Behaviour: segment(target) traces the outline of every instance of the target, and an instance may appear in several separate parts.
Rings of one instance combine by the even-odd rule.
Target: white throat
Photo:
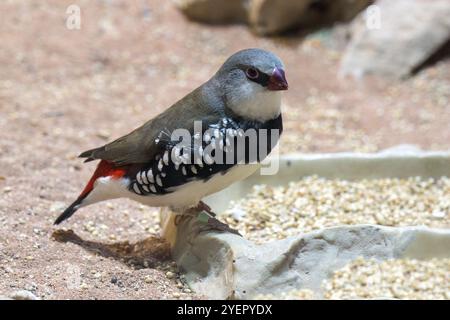
[[[228,107],[236,114],[244,118],[264,122],[278,117],[281,111],[281,92],[268,90],[258,84],[250,82],[247,82],[245,85],[240,87],[230,95],[234,98],[228,100]]]

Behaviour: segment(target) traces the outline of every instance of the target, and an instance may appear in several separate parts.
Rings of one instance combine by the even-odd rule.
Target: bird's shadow
[[[169,243],[161,238],[153,236],[149,237],[134,243],[126,241],[108,244],[100,242],[85,240],[80,237],[72,230],[57,229],[52,233],[52,237],[55,241],[63,243],[73,243],[80,246],[87,251],[94,253],[107,258],[112,258],[122,262],[134,268],[155,268],[166,262],[171,260],[171,252]]]

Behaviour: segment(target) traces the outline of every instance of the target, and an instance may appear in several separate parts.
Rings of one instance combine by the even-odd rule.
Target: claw
[[[212,210],[210,206],[209,206],[205,203],[202,201],[200,201],[197,206],[196,208],[201,212],[201,211],[205,211],[212,216],[215,217],[216,215]]]

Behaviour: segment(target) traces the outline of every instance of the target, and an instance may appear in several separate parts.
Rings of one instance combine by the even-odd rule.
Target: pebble
[[[15,300],[39,300],[39,299],[36,295],[31,292],[27,290],[21,290],[13,292],[10,297]]]
[[[8,193],[12,191],[12,188],[10,187],[4,187],[3,190],[4,193]]]
[[[109,131],[103,130],[99,130],[96,135],[100,138],[105,140],[108,139],[109,139],[110,135],[111,135]]]
[[[49,209],[50,212],[60,212],[66,208],[67,204],[66,204],[62,202],[57,201],[52,203]]]
[[[445,217],[446,215],[446,213],[442,211],[433,211],[432,216],[436,218],[441,219]]]
[[[170,271],[167,271],[169,272],[165,272],[167,273],[165,274],[168,279],[172,279],[176,277],[175,276],[176,274]]]

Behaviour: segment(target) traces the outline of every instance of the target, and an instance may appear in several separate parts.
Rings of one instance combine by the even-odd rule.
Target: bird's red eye
[[[255,79],[259,77],[259,71],[256,69],[251,67],[246,70],[246,74],[249,79]]]

